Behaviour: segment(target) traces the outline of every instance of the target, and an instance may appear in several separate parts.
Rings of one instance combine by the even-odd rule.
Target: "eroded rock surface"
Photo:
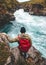
[[[36,49],[32,46],[29,51],[27,52],[31,56],[29,58],[26,59],[20,54],[20,51],[19,51],[18,47],[11,48],[9,47],[9,44],[8,44],[9,42],[7,38],[7,34],[4,33],[0,33],[0,59],[1,61],[0,62],[0,64],[3,63],[2,65],[46,65],[46,59],[45,58],[41,57],[41,53]],[[1,53],[2,53],[2,56]],[[11,54],[9,55],[9,54]],[[2,60],[1,59],[2,59]],[[2,60],[3,60],[3,61]],[[5,61],[5,62],[4,61]],[[4,63],[3,62],[4,62]]]

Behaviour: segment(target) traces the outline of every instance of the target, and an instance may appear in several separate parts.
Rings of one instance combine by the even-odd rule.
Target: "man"
[[[26,58],[28,57],[27,53],[31,46],[32,46],[32,42],[28,34],[26,34],[26,30],[25,27],[21,27],[20,32],[22,33],[18,35],[18,36],[13,39],[11,39],[8,37],[9,42],[12,42],[10,43],[14,42],[18,42],[19,46],[18,47],[20,51],[21,55],[25,56],[23,57]]]

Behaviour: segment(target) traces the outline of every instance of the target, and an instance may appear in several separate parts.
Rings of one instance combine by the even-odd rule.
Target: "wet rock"
[[[9,19],[10,21],[14,21],[15,19],[14,15],[10,14],[12,15],[9,15]]]
[[[9,22],[10,21],[16,20],[15,19],[14,15],[7,10],[8,9],[4,7],[6,6],[3,6],[1,3],[0,6],[0,26],[2,26]]]
[[[30,15],[34,15],[41,16],[46,16],[46,7],[42,6],[44,5],[38,4],[25,4],[23,8],[25,12],[29,12]]]
[[[11,21],[15,20],[15,18],[13,14],[8,12],[5,14],[8,20]]]
[[[10,21],[14,21],[15,19],[14,15],[8,14],[1,14],[0,17],[0,26],[2,26],[6,24]]]

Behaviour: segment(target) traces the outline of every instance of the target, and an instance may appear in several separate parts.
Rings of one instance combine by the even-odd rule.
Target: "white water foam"
[[[46,17],[41,16],[37,16],[29,15],[30,14],[26,12],[25,13],[23,9],[21,9],[17,10],[14,14],[14,15],[16,18],[16,22],[23,24],[26,28],[27,29],[27,33],[31,36],[33,45],[34,46],[41,52],[44,57],[46,57]],[[21,25],[20,24],[20,26],[21,26]]]

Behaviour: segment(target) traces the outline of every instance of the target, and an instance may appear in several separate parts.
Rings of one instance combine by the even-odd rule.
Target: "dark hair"
[[[21,27],[20,31],[21,33],[25,33],[26,31],[25,27]]]

